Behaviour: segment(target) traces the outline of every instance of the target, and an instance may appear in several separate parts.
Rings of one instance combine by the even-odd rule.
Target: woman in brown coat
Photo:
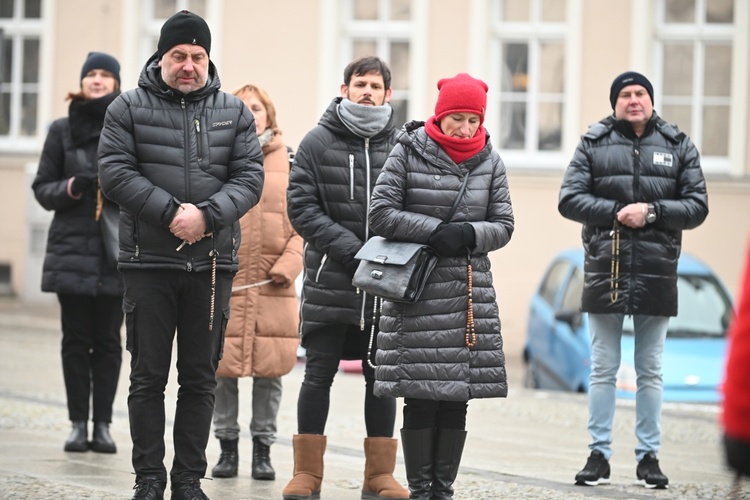
[[[238,469],[238,444],[240,428],[238,421],[238,377],[253,377],[252,414],[250,429],[253,442],[252,478],[272,481],[276,476],[269,459],[269,447],[275,441],[276,423],[282,392],[281,376],[290,372],[296,361],[299,316],[294,281],[302,269],[302,239],[293,229],[287,216],[286,193],[289,176],[289,156],[276,121],[275,108],[267,93],[258,86],[247,84],[232,93],[242,99],[254,115],[257,134],[264,153],[265,182],[260,202],[241,219],[241,243],[239,251],[239,270],[234,279],[230,305],[231,311],[224,344],[224,353],[217,372],[217,386],[215,394],[214,423],[215,436],[220,440],[222,452],[218,463],[212,470],[212,477],[235,477]]]

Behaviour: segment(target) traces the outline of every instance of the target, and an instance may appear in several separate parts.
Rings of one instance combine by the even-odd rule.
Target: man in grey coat
[[[617,370],[620,365],[620,345],[625,315],[632,316],[635,329],[636,411],[636,477],[646,488],[666,488],[669,480],[659,467],[660,425],[663,386],[662,377],[662,356],[669,318],[677,314],[677,263],[681,249],[682,230],[698,227],[709,214],[706,187],[697,149],[687,135],[659,117],[653,109],[653,86],[643,74],[628,71],[615,78],[610,88],[610,100],[614,113],[591,127],[581,140],[564,177],[559,198],[559,211],[565,217],[583,224],[582,237],[586,256],[582,310],[589,313],[592,347],[592,369],[590,377],[588,430],[592,438],[590,445],[591,452],[585,467],[575,476],[576,485],[609,484]]]
[[[136,481],[134,499],[162,500],[167,478],[164,439],[165,423],[164,390],[168,380],[175,329],[177,334],[177,364],[179,388],[174,421],[174,461],[170,472],[172,500],[206,500],[199,483],[208,468],[205,455],[214,404],[215,374],[221,354],[233,276],[238,268],[237,251],[240,241],[238,219],[259,201],[263,185],[263,159],[251,112],[239,98],[220,91],[219,77],[209,57],[212,36],[204,19],[183,10],[164,22],[157,50],[142,70],[138,88],[122,94],[108,109],[99,147],[99,169],[103,194],[121,206],[119,265],[125,283],[124,308],[127,330],[127,347],[132,356],[128,404]]]

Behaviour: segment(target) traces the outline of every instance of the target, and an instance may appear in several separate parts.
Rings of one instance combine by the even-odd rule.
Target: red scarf
[[[451,137],[444,134],[440,128],[437,121],[433,115],[425,124],[425,130],[428,136],[438,143],[441,147],[456,164],[459,164],[475,155],[481,151],[485,145],[486,141],[485,131],[484,127],[480,125],[473,137],[468,139]]]

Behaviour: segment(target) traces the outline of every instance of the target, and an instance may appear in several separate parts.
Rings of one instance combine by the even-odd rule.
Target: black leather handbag
[[[352,281],[353,285],[374,296],[397,302],[413,303],[417,301],[432,271],[437,264],[438,256],[431,247],[426,244],[389,240],[379,236],[374,236],[368,240],[355,256],[360,262]],[[459,193],[445,219],[446,223],[451,220],[465,191],[469,175],[468,172],[464,177]]]

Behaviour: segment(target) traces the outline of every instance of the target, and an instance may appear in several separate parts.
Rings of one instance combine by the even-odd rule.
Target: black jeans
[[[461,430],[465,430],[466,426],[466,419],[468,403],[457,401],[440,401],[409,398],[405,398],[403,411],[404,423],[403,427],[407,430],[416,430],[430,428],[437,428]]]
[[[368,326],[363,332],[355,325],[332,324],[328,327],[310,333],[305,337],[306,354],[305,375],[300,389],[297,412],[298,434],[325,434],[325,427],[329,411],[330,399],[330,390],[346,347],[352,347],[346,338],[357,340],[355,346],[362,360],[363,373],[365,381],[365,393],[364,414],[367,437],[392,437],[395,422],[396,406],[395,398],[379,398],[374,395],[374,370],[366,361],[370,330]],[[373,345],[372,360],[377,346],[374,339]]]
[[[200,478],[205,475],[207,464],[205,451],[209,436],[214,403],[215,375],[222,349],[231,293],[232,273],[217,272],[213,328],[209,330],[211,299],[211,273],[164,270],[125,270],[123,274],[125,285],[124,308],[126,319],[127,339],[126,346],[131,355],[131,370],[128,403],[131,435],[133,443],[132,462],[137,476],[155,476],[166,481],[164,432],[165,428],[165,389],[170,371],[172,348],[176,329],[178,390],[173,429],[174,459],[171,471],[172,477],[184,473]]]
[[[121,336],[120,332],[123,320],[122,301],[121,296],[88,296],[68,294],[57,294],[60,305],[62,332],[61,355],[70,421],[89,421],[90,400],[92,401],[92,421],[110,423],[112,419],[112,407],[116,393],[122,360]]]

